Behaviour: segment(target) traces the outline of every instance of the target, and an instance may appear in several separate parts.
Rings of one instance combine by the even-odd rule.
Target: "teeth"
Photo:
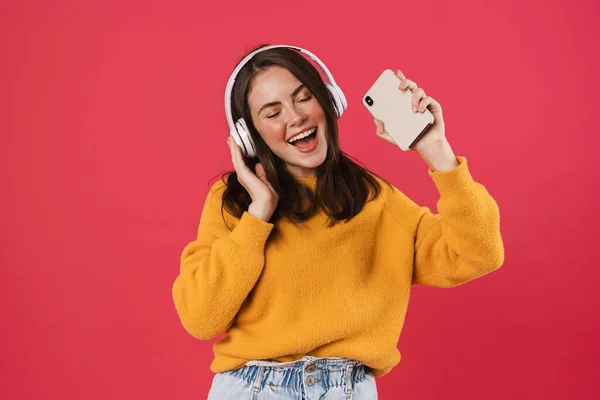
[[[316,127],[294,137],[287,142],[292,143],[296,141],[304,138],[307,137],[313,133],[316,129]]]

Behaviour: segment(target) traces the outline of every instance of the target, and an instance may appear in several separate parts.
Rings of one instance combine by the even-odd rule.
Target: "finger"
[[[418,107],[418,111],[422,113],[423,112],[425,111],[426,107],[430,105],[432,100],[432,98],[430,97],[424,97],[420,102]]]
[[[388,134],[386,134],[384,138],[387,141],[392,144],[396,144],[395,139],[394,141],[393,137]]]
[[[261,178],[265,176],[266,176],[264,168],[261,163],[257,163],[255,166],[255,172],[257,176],[257,177]]]
[[[253,199],[254,194],[251,188],[251,172],[245,163],[241,156],[241,150],[239,146],[232,140],[232,158],[238,181]]]
[[[434,113],[438,113],[442,111],[441,105],[433,98],[429,96],[426,96],[426,97],[422,99],[419,105],[419,112],[424,112],[427,107],[430,111]]]
[[[372,121],[374,121],[376,128],[376,135],[390,143],[395,144],[394,140],[393,139],[385,130],[385,128],[383,122],[379,120],[375,119]]]
[[[391,136],[387,133],[385,133],[377,132],[377,136],[385,140],[390,143],[395,144],[395,142]]]
[[[379,120],[375,119],[374,118],[375,127],[376,125],[377,132],[378,134],[382,133],[381,134],[385,133],[385,130],[383,122]]]
[[[266,175],[266,172],[262,163],[257,163],[255,167],[255,173],[258,178],[274,193],[275,193],[275,191],[268,179]]]
[[[243,178],[240,174],[240,171],[238,167],[238,163],[236,155],[234,146],[236,146],[235,142],[231,137],[227,140],[230,150],[231,158],[234,169],[237,176],[237,179],[240,184],[248,191],[248,189],[244,183]]]
[[[229,137],[227,142],[229,147],[233,166],[237,173],[236,159],[234,154],[234,150],[232,142],[234,141],[230,138]]]
[[[238,173],[241,172],[245,173],[248,169],[244,161],[241,153],[241,149],[238,145],[234,143],[233,148],[234,146],[234,154],[235,160],[237,165]]]
[[[231,140],[232,152],[232,160],[236,171],[239,178],[241,175],[241,179],[240,184],[245,178],[243,177],[247,177],[248,172],[250,172],[247,166],[242,157],[241,149],[233,139]]]
[[[397,76],[402,80],[406,78],[404,74],[403,74],[401,70],[398,69],[396,73]]]
[[[408,79],[402,79],[399,87],[401,90],[405,90],[408,89],[413,90],[417,88],[417,87],[416,83]]]
[[[422,99],[426,97],[426,95],[425,91],[421,88],[416,88],[413,92],[413,94],[411,98],[411,103],[412,109],[413,111],[417,111],[417,109],[421,100]]]

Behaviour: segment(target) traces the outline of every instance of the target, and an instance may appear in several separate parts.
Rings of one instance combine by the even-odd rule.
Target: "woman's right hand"
[[[244,162],[240,148],[230,136],[227,141],[231,152],[233,166],[237,174],[238,181],[248,192],[251,197],[252,201],[248,209],[248,213],[261,220],[268,222],[278,205],[279,197],[267,179],[265,171],[261,163],[257,163],[255,169],[256,173],[252,172]]]

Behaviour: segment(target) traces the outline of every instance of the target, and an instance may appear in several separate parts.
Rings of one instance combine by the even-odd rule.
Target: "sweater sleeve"
[[[196,240],[186,245],[181,255],[180,272],[173,284],[172,293],[175,306],[183,327],[193,336],[199,339],[210,339],[226,331],[231,325],[242,304],[258,279],[264,266],[264,252],[267,240],[273,228],[273,224],[262,221],[245,212],[239,220],[222,210],[227,219],[227,225],[223,220],[221,209],[222,192],[225,187],[224,182],[220,181],[213,185],[206,199],[201,216]],[[231,232],[227,226],[233,226]]]
[[[416,221],[415,236],[415,249],[412,284],[446,288],[457,286],[485,275],[499,268],[504,263],[504,250],[499,223],[499,208],[484,186],[474,181],[471,175],[465,157],[456,157],[459,165],[452,170],[444,172],[435,172],[430,169],[429,174],[441,195],[437,205],[439,214],[434,214],[426,207],[419,207],[415,203],[412,214]]]

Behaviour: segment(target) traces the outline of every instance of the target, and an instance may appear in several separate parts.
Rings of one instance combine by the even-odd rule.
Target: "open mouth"
[[[287,142],[300,150],[309,150],[314,147],[317,142],[317,126],[301,134],[296,136]]]

